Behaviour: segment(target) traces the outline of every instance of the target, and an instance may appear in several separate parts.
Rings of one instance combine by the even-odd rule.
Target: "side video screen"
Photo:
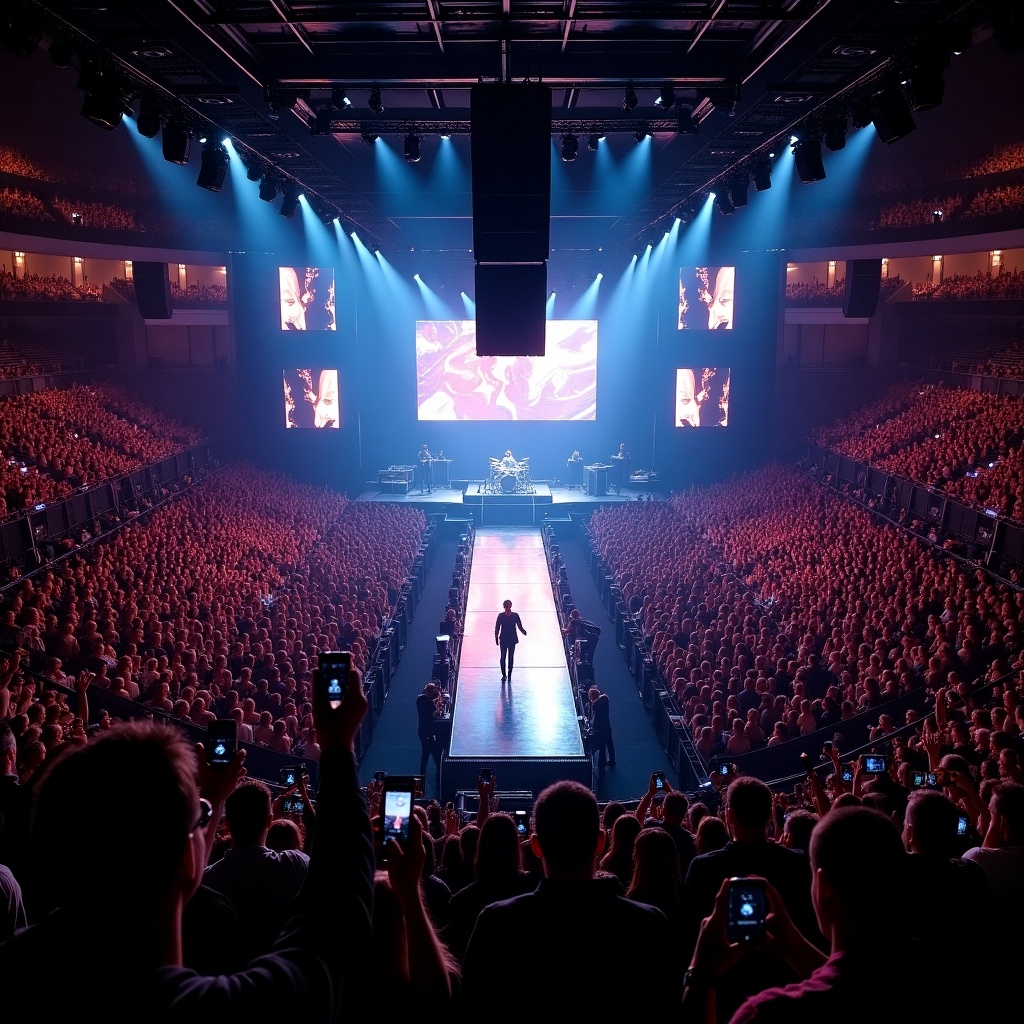
[[[339,377],[337,368],[305,368],[283,371],[285,428],[314,429],[340,429]]]
[[[281,312],[280,328],[284,331],[333,331],[337,330],[335,310],[335,277],[333,268],[284,266],[279,268],[279,293]]]
[[[679,272],[678,315],[678,329],[699,331],[710,330],[732,330],[736,281],[736,269],[731,266],[682,267]]]
[[[674,412],[674,424],[676,428],[707,427],[728,427],[731,377],[731,368],[715,367],[699,368],[680,368],[676,369]]]

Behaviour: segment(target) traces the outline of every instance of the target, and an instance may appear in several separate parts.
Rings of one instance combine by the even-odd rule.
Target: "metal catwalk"
[[[524,787],[536,790],[556,778],[575,778],[590,783],[591,763],[584,751],[540,530],[528,529],[480,529],[476,531],[449,755],[444,772],[444,789],[474,788],[479,767],[492,767],[499,788]],[[527,633],[516,646],[514,671],[509,682],[502,684],[498,648],[494,639],[495,621],[505,599],[510,599]]]

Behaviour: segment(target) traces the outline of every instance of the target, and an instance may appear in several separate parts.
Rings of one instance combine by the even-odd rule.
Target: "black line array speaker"
[[[132,267],[138,310],[143,319],[170,319],[172,314],[170,281],[168,275],[168,267],[167,263],[142,262],[134,262]]]
[[[880,289],[882,261],[878,259],[868,259],[848,260],[846,264],[846,273],[843,306],[843,316],[849,318],[861,318],[870,317],[875,314]]]
[[[477,356],[541,356],[545,355],[546,297],[546,264],[478,264],[475,269],[476,320]]]
[[[471,141],[474,259],[481,263],[540,263],[548,259],[550,243],[551,88],[541,83],[481,83],[471,87]]]

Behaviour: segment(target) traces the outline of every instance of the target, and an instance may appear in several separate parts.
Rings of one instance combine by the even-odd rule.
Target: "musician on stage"
[[[578,450],[574,450],[567,461],[568,478],[569,486],[578,486],[582,488],[584,475],[583,462],[583,458]]]
[[[507,450],[504,455],[499,464],[502,473],[515,473],[518,468],[518,463],[512,454],[510,450]]]
[[[432,489],[432,464],[434,459],[425,442],[418,453],[418,459],[419,465],[418,469],[420,484],[420,493],[431,493]]]
[[[631,455],[627,448],[626,444],[621,442],[617,452],[612,458],[617,469],[616,480],[616,494],[620,493],[623,481],[629,479],[631,460]]]

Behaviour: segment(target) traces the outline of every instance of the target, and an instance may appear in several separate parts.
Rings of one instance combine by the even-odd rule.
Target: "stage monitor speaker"
[[[546,306],[546,263],[534,264],[477,264],[475,272],[476,326],[476,350],[478,356],[543,356],[545,352]]]
[[[167,263],[143,262],[134,262],[132,267],[138,310],[143,319],[170,319],[172,315],[170,282],[168,276],[168,267]]]
[[[843,309],[843,316],[849,318],[865,318],[875,315],[880,288],[882,260],[878,259],[847,260]]]
[[[551,89],[542,83],[482,83],[471,87],[471,141],[474,259],[484,263],[541,263],[548,258],[550,245]]]

